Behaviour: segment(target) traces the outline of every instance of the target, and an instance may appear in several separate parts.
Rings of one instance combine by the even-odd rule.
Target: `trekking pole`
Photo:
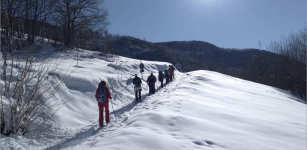
[[[112,101],[111,102],[111,103],[114,115],[116,119],[116,123],[117,121],[117,117],[115,113]]]

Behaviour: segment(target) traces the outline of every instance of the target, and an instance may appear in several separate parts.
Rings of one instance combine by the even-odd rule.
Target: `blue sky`
[[[146,40],[150,42],[185,41],[195,40],[208,42],[220,47],[229,48],[259,48],[259,42],[260,40],[262,49],[265,49],[268,44],[272,41],[278,41],[282,35],[286,36],[291,33],[303,29],[306,22],[306,0],[104,0],[104,7],[108,8],[109,14],[108,18],[111,24],[108,28],[111,34],[127,35]]]

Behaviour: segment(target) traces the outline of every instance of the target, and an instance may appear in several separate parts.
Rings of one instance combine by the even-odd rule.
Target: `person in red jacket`
[[[106,123],[108,123],[110,122],[109,117],[109,99],[112,99],[109,89],[106,87],[106,83],[105,81],[101,81],[98,86],[95,96],[97,101],[98,101],[99,113],[99,124],[101,128],[103,125],[104,120],[103,119],[103,109],[105,109],[105,113]]]
[[[169,77],[170,75],[170,81],[172,81],[174,76],[173,73],[174,73],[172,67],[171,69],[171,65],[170,64],[168,69],[170,73]]]

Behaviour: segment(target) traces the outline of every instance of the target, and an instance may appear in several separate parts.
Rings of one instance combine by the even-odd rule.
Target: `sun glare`
[[[199,5],[212,5],[210,6],[222,3],[224,0],[192,0],[191,2],[197,3]]]
[[[220,7],[224,5],[226,1],[224,0],[192,0],[189,2],[191,2],[194,7],[194,8],[198,9],[203,10],[205,9],[209,11],[210,10],[218,9],[218,7]]]

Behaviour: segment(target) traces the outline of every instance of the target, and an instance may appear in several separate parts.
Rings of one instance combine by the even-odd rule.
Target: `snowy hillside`
[[[55,150],[59,149],[86,150],[114,149],[129,150],[143,150],[147,149],[166,150],[173,150],[177,149],[186,150],[196,149],[241,150],[306,150],[306,106],[288,92],[276,88],[255,83],[214,72],[201,70],[187,73],[181,73],[175,70],[175,80],[168,84],[164,88],[160,88],[160,82],[156,83],[156,94],[148,95],[148,88],[145,81],[151,72],[158,77],[158,71],[166,69],[169,63],[165,62],[142,61],[145,65],[145,71],[142,78],[142,103],[135,103],[132,79],[134,74],[139,73],[140,60],[136,60],[123,57],[117,57],[111,61],[106,61],[95,53],[87,51],[82,52],[77,66],[75,51],[53,53],[50,57],[62,62],[63,68],[68,68],[72,71],[69,79],[65,80],[61,88],[64,92],[53,97],[54,102],[63,99],[70,100],[57,112],[55,117],[40,128],[38,132],[26,134],[25,137],[13,135],[6,137],[1,135],[1,149],[26,149],[33,150],[38,149]],[[112,103],[114,107],[115,113],[110,102],[110,116],[111,122],[104,128],[98,129],[98,107],[94,95],[98,84],[101,80],[105,80],[113,98]],[[60,73],[54,76],[61,76]]]

